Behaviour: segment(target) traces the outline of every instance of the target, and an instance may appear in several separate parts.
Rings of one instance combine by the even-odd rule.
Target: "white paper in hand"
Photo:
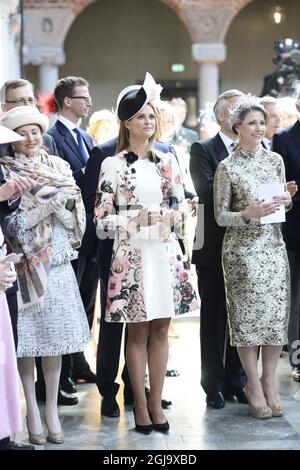
[[[258,190],[258,200],[265,200],[265,202],[272,202],[274,196],[277,196],[285,191],[283,183],[273,182],[275,183],[267,183],[260,186]],[[274,223],[278,223],[285,222],[286,218],[285,217],[285,209],[284,204],[280,204],[279,210],[272,214],[261,217],[260,220],[261,224]]]

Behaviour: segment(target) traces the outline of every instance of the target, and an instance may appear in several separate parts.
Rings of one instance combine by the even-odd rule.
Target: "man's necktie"
[[[85,162],[87,162],[89,157],[84,141],[81,131],[82,130],[78,128],[74,128],[73,131],[74,132],[76,133],[77,137],[78,146],[80,153],[82,156]]]
[[[236,144],[235,142],[232,142],[229,147],[230,152],[232,152]]]

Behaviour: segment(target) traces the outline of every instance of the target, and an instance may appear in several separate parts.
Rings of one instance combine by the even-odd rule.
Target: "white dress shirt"
[[[227,151],[229,155],[232,151],[235,144],[235,141],[230,138],[223,133],[222,131],[219,131],[219,135],[221,138],[227,150]]]
[[[267,138],[265,136],[262,140],[262,141],[264,144],[267,150],[271,150],[272,142],[273,141]]]

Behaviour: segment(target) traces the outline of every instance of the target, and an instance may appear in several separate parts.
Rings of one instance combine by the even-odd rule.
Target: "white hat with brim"
[[[19,141],[24,140],[24,137],[23,137],[15,132],[1,125],[0,126],[0,144],[2,144]]]
[[[34,106],[19,106],[10,110],[1,116],[1,124],[7,128],[11,130],[15,130],[22,126],[31,124],[35,124],[39,126],[42,134],[46,133],[49,126],[49,120],[47,116],[43,114]]]

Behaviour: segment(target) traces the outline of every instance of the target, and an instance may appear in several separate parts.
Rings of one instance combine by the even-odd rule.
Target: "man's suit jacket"
[[[219,163],[228,156],[227,149],[218,133],[212,138],[205,141],[199,141],[194,143],[191,148],[190,169],[191,175],[197,195],[198,195],[200,204],[204,204],[204,244],[202,249],[193,249],[192,262],[198,266],[214,268],[220,267],[221,263],[221,252],[223,237],[225,232],[224,228],[217,225],[214,215],[213,192],[213,181],[215,172]],[[201,233],[203,220],[198,217],[196,233]]]
[[[59,156],[58,150],[54,139],[53,137],[47,134],[46,133],[43,137],[43,144],[46,148],[49,155],[52,155]]]
[[[267,95],[276,96],[279,92],[281,88],[280,84],[278,83],[277,78],[276,69],[275,71],[271,73],[264,76],[262,90],[260,96],[263,97]]]
[[[272,146],[272,150],[280,154],[283,158],[286,171],[286,180],[288,181],[295,180],[300,188],[300,122],[298,119],[295,124],[273,136]],[[282,229],[285,242],[288,250],[296,251],[300,251],[300,195],[299,192],[293,197],[293,206],[291,210],[286,213],[286,223],[283,224]]]
[[[58,151],[58,155],[69,163],[73,173],[73,175],[80,188],[83,180],[83,173],[82,168],[86,167],[86,162],[81,154],[72,134],[66,126],[61,122],[57,120],[53,127],[48,130],[48,134],[54,138]],[[82,135],[86,146],[89,153],[90,153],[93,147],[93,141],[92,137],[88,135],[85,131],[82,131]]]

